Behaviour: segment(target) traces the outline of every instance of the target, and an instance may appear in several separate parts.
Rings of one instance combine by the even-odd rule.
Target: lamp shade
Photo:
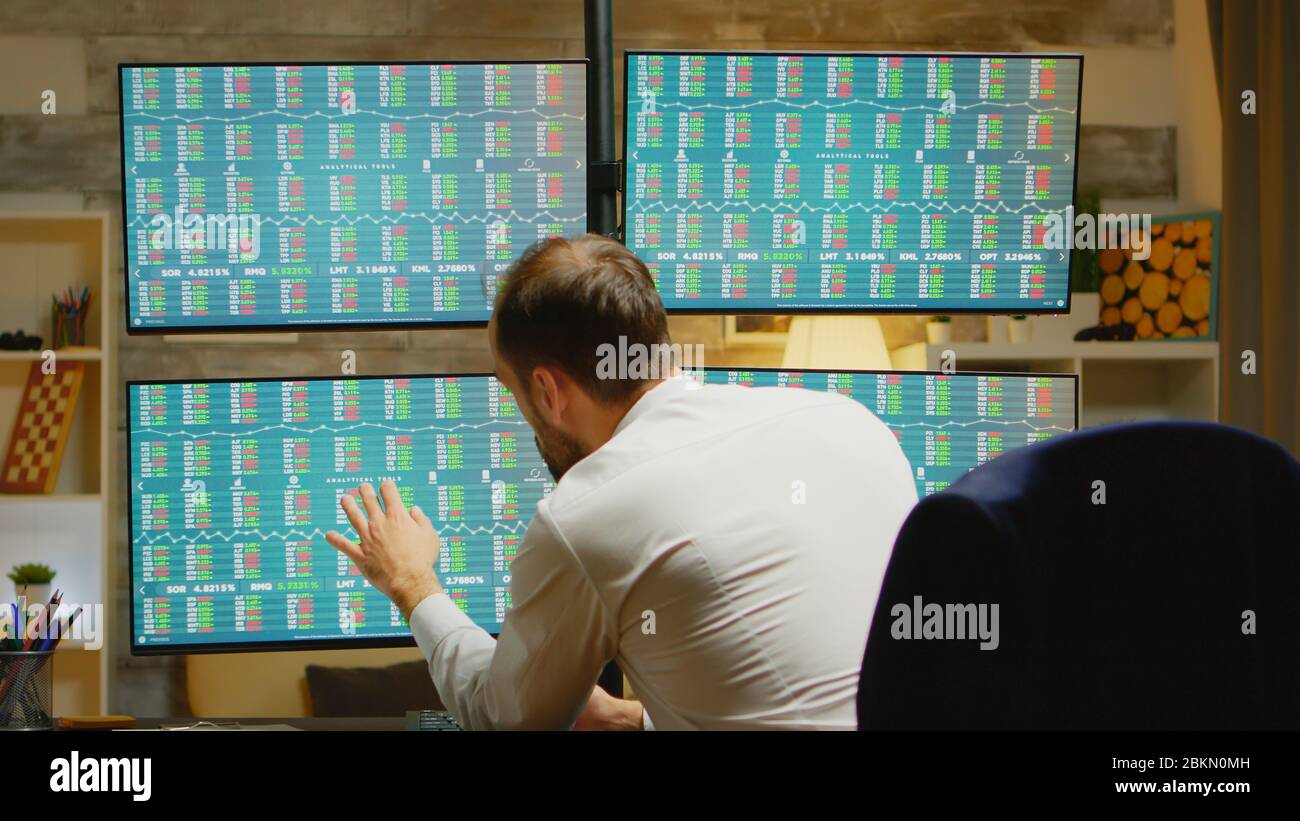
[[[866,316],[799,316],[792,318],[781,368],[792,370],[811,368],[838,370],[886,370],[893,367],[878,319]]]

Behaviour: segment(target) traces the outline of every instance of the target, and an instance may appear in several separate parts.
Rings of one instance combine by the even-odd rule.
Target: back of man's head
[[[645,386],[647,379],[602,378],[598,370],[601,346],[610,345],[621,351],[639,344],[652,351],[670,343],[663,303],[645,264],[619,242],[592,233],[569,239],[557,237],[541,241],[524,253],[509,271],[497,295],[493,318],[497,353],[510,366],[521,383],[526,383],[535,366],[544,365],[560,368],[591,397],[599,402],[614,403],[629,399]]]

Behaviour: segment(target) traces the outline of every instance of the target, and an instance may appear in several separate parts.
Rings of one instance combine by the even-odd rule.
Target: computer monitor
[[[628,51],[625,58],[625,243],[650,265],[668,311],[716,313],[1062,313],[1069,309],[1070,208],[1075,191],[1082,56],[1061,54],[984,54]]]
[[[127,328],[131,333],[398,327],[478,324],[487,320],[500,276],[525,248],[542,238],[586,231],[586,64],[583,59],[526,62],[468,62],[127,65],[119,66]]]
[[[495,633],[509,604],[509,566],[537,502],[554,484],[512,396],[491,375],[465,375],[145,382],[128,382],[133,651],[146,653],[283,647],[382,646],[410,644],[410,633],[395,606],[366,583],[350,560],[323,541],[328,530],[353,533],[337,501],[363,483],[394,479],[406,504],[418,504],[437,524],[444,546],[436,569],[450,596],[479,624]]]
[[[410,632],[394,605],[367,584],[350,561],[323,540],[328,529],[352,534],[337,499],[365,482],[396,481],[407,504],[418,503],[434,521],[444,543],[436,570],[449,594],[478,625],[495,634],[510,604],[510,566],[538,500],[554,487],[513,397],[489,374],[129,382],[127,395],[132,653],[145,654],[410,645]],[[921,494],[933,493],[997,453],[1075,428],[1076,386],[1074,376],[710,369],[693,377],[712,383],[791,386],[842,392],[872,409],[900,438]]]

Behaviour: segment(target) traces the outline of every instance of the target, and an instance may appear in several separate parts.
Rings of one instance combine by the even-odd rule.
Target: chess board
[[[0,492],[15,493],[53,493],[63,453],[70,430],[85,371],[84,362],[60,363],[54,373],[42,373],[42,362],[32,363],[15,420],[7,454],[0,476]]]

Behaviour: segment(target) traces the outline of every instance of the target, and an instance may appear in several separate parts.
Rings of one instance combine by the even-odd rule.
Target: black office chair
[[[916,506],[901,530],[883,584],[863,663],[858,701],[859,729],[1300,729],[1300,465],[1276,443],[1225,425],[1159,421],[1079,432],[1005,454]],[[926,604],[998,604],[998,649],[981,651],[979,640],[904,639],[901,603],[915,609],[918,595],[923,614]]]

